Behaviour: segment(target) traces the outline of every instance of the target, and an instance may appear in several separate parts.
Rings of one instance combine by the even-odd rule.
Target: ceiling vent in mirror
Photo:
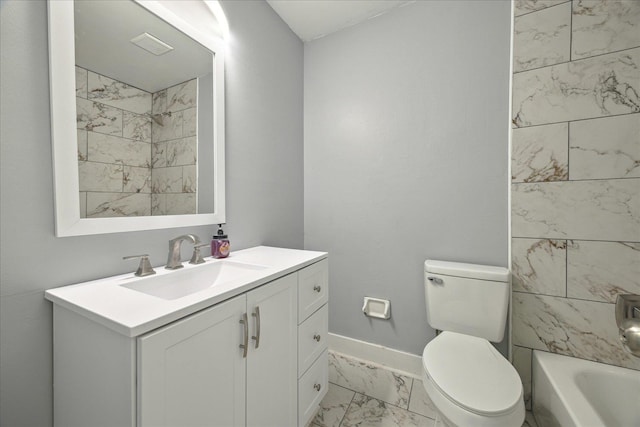
[[[174,49],[173,47],[153,36],[145,32],[131,39],[131,42],[141,48],[155,55],[159,56],[164,54]]]

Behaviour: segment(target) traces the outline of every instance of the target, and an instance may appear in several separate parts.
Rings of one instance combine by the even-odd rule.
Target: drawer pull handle
[[[321,384],[315,383],[317,384],[313,384],[315,385],[313,386],[316,391],[320,391],[321,389]]]
[[[322,337],[318,334],[315,334],[313,337],[314,340],[318,342],[320,342],[321,338]]]
[[[244,331],[243,332],[243,343],[238,346],[243,350],[243,358],[247,358],[248,344],[248,318],[246,313],[244,313],[241,320],[239,321],[243,326]]]
[[[319,292],[321,291],[321,286],[317,285],[316,284],[313,288],[314,291]]]

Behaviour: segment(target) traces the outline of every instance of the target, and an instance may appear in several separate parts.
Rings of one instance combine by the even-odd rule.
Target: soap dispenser
[[[211,244],[211,253],[214,258],[225,258],[229,255],[230,249],[230,243],[228,237],[224,232],[222,228],[222,224],[218,224],[219,228],[218,227],[217,235],[214,235]]]

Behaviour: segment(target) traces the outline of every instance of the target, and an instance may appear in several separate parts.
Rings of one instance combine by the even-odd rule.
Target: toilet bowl
[[[452,332],[443,332],[426,346],[423,353],[423,385],[445,423],[451,426],[465,427],[469,426],[488,427],[520,427],[524,421],[525,413],[522,384],[518,375],[513,367],[487,340]]]
[[[521,427],[525,417],[522,383],[514,367],[489,342],[502,342],[508,309],[510,290],[510,271],[501,267],[428,260],[425,263],[425,292],[428,324],[435,329],[443,331],[427,344],[423,353],[423,385],[444,423],[453,427]]]

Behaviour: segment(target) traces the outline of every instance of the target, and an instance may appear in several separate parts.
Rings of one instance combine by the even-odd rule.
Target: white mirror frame
[[[136,231],[225,223],[225,162],[224,95],[224,41],[218,37],[214,28],[196,28],[164,6],[161,1],[135,1],[140,5],[204,46],[214,53],[214,82],[213,86],[214,114],[213,120],[214,126],[214,180],[213,184],[214,198],[214,213],[200,214],[99,218],[80,218],[79,179],[77,151],[74,25],[74,5],[72,0],[48,0],[48,16],[50,95],[53,163],[56,237]],[[227,24],[224,16],[220,20],[219,15],[222,11],[217,1],[202,0],[214,19],[218,19],[224,31]]]

